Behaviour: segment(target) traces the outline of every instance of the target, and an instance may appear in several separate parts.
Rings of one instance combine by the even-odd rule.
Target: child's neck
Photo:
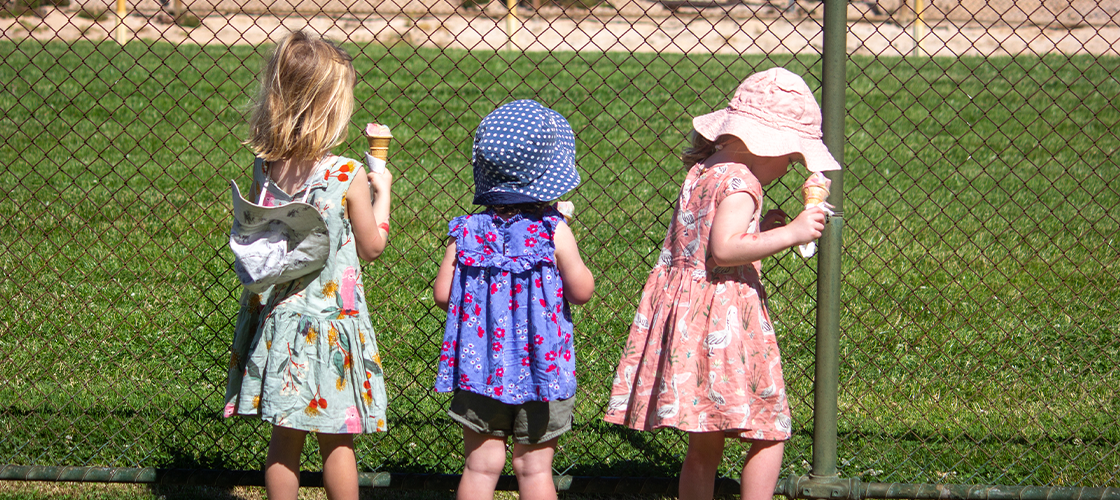
[[[272,162],[269,162],[267,172],[272,181],[281,189],[285,192],[290,194],[299,190],[307,181],[315,170],[319,160],[315,159],[303,159],[299,160],[289,159],[283,159]]]
[[[733,144],[722,148],[709,156],[705,161],[705,165],[709,166],[721,163],[739,163],[745,165],[749,168],[753,167],[754,161],[757,157],[753,154],[744,146],[740,145],[736,148]]]

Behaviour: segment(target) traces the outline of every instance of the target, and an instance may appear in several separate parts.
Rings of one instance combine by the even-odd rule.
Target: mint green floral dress
[[[354,434],[384,431],[387,401],[380,358],[366,303],[360,265],[344,198],[359,163],[348,158],[328,156],[299,191],[288,195],[268,179],[260,161],[253,167],[253,194],[265,188],[263,205],[277,206],[302,199],[308,189],[306,202],[319,210],[330,232],[330,254],[322,270],[257,294],[243,290],[231,351],[224,416],[255,416],[275,425],[309,432]]]

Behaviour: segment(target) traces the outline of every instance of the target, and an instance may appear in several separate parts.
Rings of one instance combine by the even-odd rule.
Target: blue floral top
[[[457,259],[451,290],[443,344],[435,386],[437,392],[449,392],[456,388],[487,396],[509,404],[537,401],[563,400],[575,395],[576,384],[570,309],[564,297],[561,279],[554,260],[555,250],[553,236],[563,217],[551,207],[541,215],[517,215],[505,221],[490,210],[453,219],[449,224],[449,236],[456,239]]]

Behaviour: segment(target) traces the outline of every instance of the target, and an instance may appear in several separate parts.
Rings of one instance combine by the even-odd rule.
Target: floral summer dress
[[[435,387],[436,392],[449,392],[455,389],[466,390],[510,404],[538,401],[564,400],[574,396],[576,387],[571,314],[554,260],[555,248],[553,238],[556,227],[564,220],[560,213],[550,208],[541,217],[517,215],[505,220],[490,211],[458,217],[449,223],[449,236],[456,239],[457,257]]]
[[[328,156],[299,191],[289,195],[269,181],[259,163],[253,167],[253,193],[265,186],[264,206],[278,206],[301,198],[310,189],[306,202],[319,210],[330,232],[330,253],[322,270],[290,282],[276,285],[260,294],[243,291],[231,352],[224,416],[254,416],[278,426],[320,433],[367,433],[385,430],[386,396],[380,358],[366,304],[360,266],[344,198],[358,163],[348,158]]]
[[[671,427],[690,432],[723,431],[746,439],[787,440],[791,434],[791,423],[776,337],[767,312],[765,294],[760,281],[760,262],[732,268],[717,267],[709,263],[708,238],[718,204],[731,193],[744,192],[753,196],[757,208],[747,231],[757,234],[763,198],[761,184],[744,165],[724,162],[710,167],[696,163],[686,177],[660,256],[647,281],[614,380],[605,420],[640,430]]]

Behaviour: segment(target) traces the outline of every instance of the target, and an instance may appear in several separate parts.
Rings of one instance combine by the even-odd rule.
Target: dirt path
[[[565,17],[546,8],[522,21],[515,21],[513,39],[506,36],[507,22],[498,12],[458,11],[452,14],[421,16],[400,14],[392,16],[372,14],[332,16],[213,14],[201,17],[202,25],[191,29],[177,26],[155,9],[147,14],[135,12],[125,18],[125,37],[193,44],[258,44],[277,39],[291,29],[309,26],[326,38],[358,42],[407,43],[417,46],[467,49],[546,51],[608,51],[739,54],[746,53],[819,53],[822,39],[820,21],[808,15],[789,20],[740,5],[732,9],[683,9],[675,14],[662,7],[648,15],[630,16],[608,9],[597,9],[580,18]],[[1067,28],[988,26],[942,21],[917,33],[921,38],[921,53],[934,56],[995,55],[1060,52],[1070,54],[1120,55],[1120,28],[1114,25]],[[77,15],[78,6],[46,10],[42,17],[0,18],[0,39],[77,40],[100,40],[116,35],[114,15],[98,22]],[[854,54],[895,56],[916,54],[914,23],[850,21],[847,52]]]

